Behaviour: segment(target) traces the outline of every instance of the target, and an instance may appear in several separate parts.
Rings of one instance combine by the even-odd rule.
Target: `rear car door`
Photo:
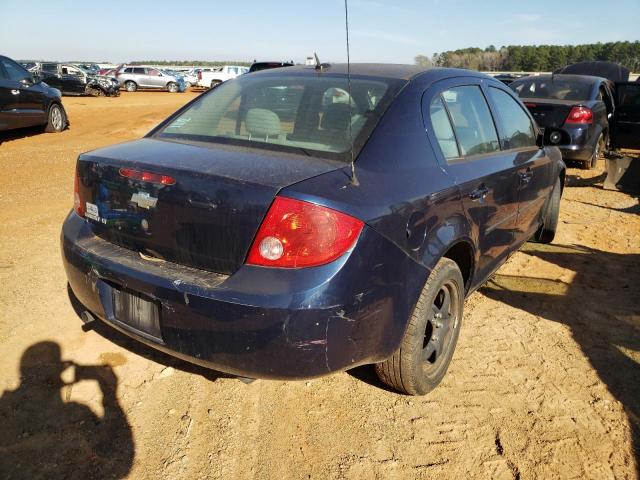
[[[516,225],[514,232],[514,248],[528,240],[536,231],[540,225],[543,208],[553,185],[551,178],[553,171],[552,161],[547,154],[545,149],[537,146],[537,131],[530,115],[515,97],[508,90],[494,86],[488,86],[487,93],[498,129],[502,151],[508,156],[517,170],[518,184],[518,213]]]
[[[152,68],[146,68],[146,78],[149,86],[156,88],[161,88],[165,86],[166,77],[162,76],[159,70]]]
[[[616,83],[616,107],[615,112],[610,130],[610,143],[612,148],[617,148],[632,149],[636,150],[640,149],[640,83],[636,82]]]
[[[439,145],[443,166],[453,177],[460,190],[464,210],[470,224],[478,252],[477,264],[478,278],[484,278],[499,266],[508,254],[513,243],[518,211],[518,171],[521,167],[514,163],[514,154],[501,151],[497,131],[480,83],[480,78],[450,80],[436,83],[423,98],[424,117],[429,119],[431,128],[426,130],[435,137],[435,144]]]

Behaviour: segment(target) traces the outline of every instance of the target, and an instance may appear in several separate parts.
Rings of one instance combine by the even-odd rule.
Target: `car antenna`
[[[346,41],[347,57],[347,70],[348,92],[349,118],[349,130],[350,150],[351,160],[350,164],[351,168],[351,183],[355,186],[360,186],[355,173],[354,148],[352,125],[352,104],[351,87],[350,64],[349,26],[348,19],[348,0],[344,0],[345,12]]]

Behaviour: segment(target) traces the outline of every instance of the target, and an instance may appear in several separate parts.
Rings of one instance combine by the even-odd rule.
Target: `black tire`
[[[588,162],[585,163],[585,167],[588,169],[592,169],[596,168],[599,159],[603,153],[605,148],[605,141],[604,134],[601,133],[599,136],[591,158]]]
[[[169,82],[167,85],[167,90],[171,93],[178,93],[179,91],[179,87],[177,83],[173,82]]]
[[[458,338],[463,317],[464,295],[464,283],[460,270],[455,262],[444,257],[438,263],[431,273],[420,295],[399,348],[393,355],[383,362],[376,364],[376,371],[379,377],[384,383],[401,392],[411,395],[423,395],[434,389],[442,380],[451,361]]]
[[[210,86],[211,89],[215,88],[222,83],[220,80],[212,80]]]
[[[561,194],[562,190],[561,185],[560,178],[557,178],[555,183],[544,213],[543,223],[534,236],[533,240],[539,243],[551,243],[554,239],[559,219]]]
[[[126,91],[130,92],[134,92],[136,91],[138,87],[136,83],[133,81],[126,81],[124,84]]]
[[[47,122],[44,128],[45,132],[52,133],[57,133],[61,132],[67,128],[67,116],[65,110],[60,104],[54,103],[50,106],[47,118]]]

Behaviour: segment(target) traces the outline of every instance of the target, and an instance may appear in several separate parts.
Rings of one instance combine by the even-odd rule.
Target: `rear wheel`
[[[219,80],[212,80],[210,86],[210,88],[214,88],[221,84],[222,82]]]
[[[129,92],[135,92],[137,89],[137,85],[135,82],[131,81],[126,81],[125,84],[125,89]]]
[[[177,93],[179,90],[177,83],[173,82],[169,82],[167,85],[167,90],[171,93]]]
[[[592,169],[596,168],[598,161],[600,157],[604,152],[605,146],[605,138],[603,134],[600,134],[596,143],[593,154],[590,160],[586,164],[587,169]]]
[[[66,114],[63,108],[58,104],[53,103],[49,109],[48,116],[48,120],[45,126],[45,132],[54,133],[60,132],[64,130],[67,126],[67,119]]]
[[[464,284],[460,269],[452,259],[442,258],[431,273],[422,291],[398,350],[388,359],[376,365],[376,372],[382,381],[396,390],[412,395],[423,395],[434,389],[441,381],[447,370],[454,352],[459,334],[463,316],[464,292]]]
[[[554,239],[557,228],[559,218],[561,194],[562,189],[561,186],[560,178],[557,178],[553,190],[545,211],[543,223],[534,236],[533,240],[540,243],[551,243]]]

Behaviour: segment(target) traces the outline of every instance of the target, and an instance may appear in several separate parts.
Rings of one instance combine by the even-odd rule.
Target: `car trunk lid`
[[[241,265],[264,216],[278,191],[284,187],[343,166],[341,163],[310,157],[212,144],[185,144],[148,138],[114,146],[81,155],[77,166],[79,196],[96,234],[113,243],[139,252],[146,257],[159,259],[230,275]]]
[[[580,102],[562,100],[526,98],[521,98],[522,101],[529,110],[540,127],[546,128],[551,127],[558,128],[562,127],[573,107],[580,105]]]

